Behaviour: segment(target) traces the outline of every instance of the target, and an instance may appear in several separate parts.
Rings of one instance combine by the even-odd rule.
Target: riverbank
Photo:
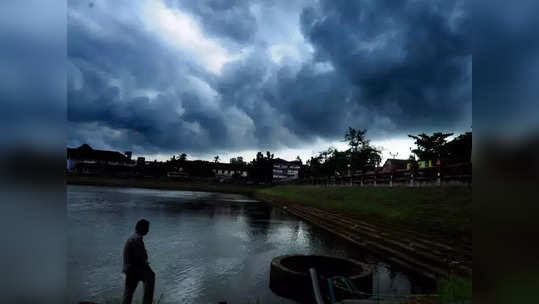
[[[471,285],[472,261],[472,237],[471,228],[472,200],[472,189],[467,187],[424,187],[420,188],[329,187],[291,185],[274,187],[186,182],[170,180],[109,178],[85,176],[68,176],[67,183],[88,185],[134,187],[192,191],[203,191],[244,194],[277,206],[299,217],[350,241],[384,258],[388,261],[433,279],[445,278],[455,273],[464,278]]]
[[[262,189],[253,194],[256,198],[279,206],[289,212],[373,252],[394,263],[433,279],[446,277],[453,273],[466,277],[471,277],[472,269],[472,233],[471,227],[472,205],[472,189],[465,187],[384,188],[362,187],[341,187],[282,186]]]
[[[413,188],[397,187],[393,188],[383,187],[327,187],[303,185],[266,186],[210,183],[204,182],[179,181],[168,179],[118,178],[110,177],[90,176],[67,174],[66,179],[67,184],[82,185],[151,188],[156,189],[232,193],[248,195],[269,203],[276,203],[309,207],[336,212],[341,216],[345,217],[354,216],[373,223],[382,223],[417,231],[424,232],[471,243],[472,235],[472,187],[421,187]]]
[[[290,185],[259,189],[255,194],[258,198],[276,199],[285,202],[324,209],[329,209],[347,214],[351,214],[374,220],[381,220],[401,224],[408,227],[412,227],[418,230],[435,231],[453,236],[471,239],[472,223],[472,189],[468,187],[421,187],[413,188],[397,187],[393,188],[383,187],[336,187],[302,186]]]

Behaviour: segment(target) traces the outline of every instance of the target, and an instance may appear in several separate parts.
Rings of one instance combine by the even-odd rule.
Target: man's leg
[[[131,304],[133,296],[139,281],[136,275],[132,274],[126,274],[125,286],[122,304]]]
[[[152,304],[154,291],[155,279],[155,274],[149,266],[146,271],[145,270],[143,279],[144,287],[144,293],[143,304]]]

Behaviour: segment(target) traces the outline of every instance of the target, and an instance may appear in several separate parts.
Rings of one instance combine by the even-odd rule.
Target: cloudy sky
[[[283,0],[188,0],[91,0],[93,1],[68,1],[68,147],[87,143],[96,148],[133,151],[137,155],[166,158],[171,154],[186,152],[193,158],[210,158],[217,154],[224,160],[239,154],[250,160],[257,151],[269,150],[282,157],[292,159],[298,154],[304,159],[330,146],[345,148],[341,140],[348,126],[368,128],[368,136],[376,145],[384,148],[384,155],[399,152],[399,157],[408,157],[410,143],[406,134],[439,131],[463,132],[470,130],[472,118],[472,38],[470,1],[432,0],[399,1],[395,0]]]

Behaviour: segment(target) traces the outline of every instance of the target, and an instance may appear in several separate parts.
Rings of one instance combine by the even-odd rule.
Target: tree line
[[[298,177],[344,175],[356,171],[370,171],[380,167],[382,158],[381,149],[373,146],[367,136],[367,129],[358,129],[349,127],[344,136],[343,141],[348,143],[348,149],[341,151],[331,147],[306,161],[305,166],[299,156],[295,159],[302,164]],[[415,148],[411,149],[411,155],[408,159],[414,168],[419,161],[428,161],[444,163],[459,163],[471,161],[472,143],[472,132],[464,132],[448,142],[448,138],[454,135],[453,133],[436,132],[431,135],[424,133],[408,136],[414,140]],[[231,164],[246,166],[251,180],[261,183],[270,183],[273,178],[273,167],[275,159],[273,152],[266,151],[266,153],[258,152],[255,158],[248,163],[240,156],[229,159]],[[213,176],[211,161],[187,161],[187,154],[182,153],[177,156],[173,156],[166,164],[171,167],[186,170],[193,176]],[[218,163],[220,158],[216,155],[213,162]]]
[[[344,141],[348,143],[348,149],[341,151],[331,147],[310,158],[302,169],[302,177],[315,176],[319,176],[346,175],[354,171],[371,171],[381,166],[382,154],[381,149],[372,145],[366,135],[368,129],[358,129],[349,127],[344,136]],[[412,154],[410,155],[409,160],[413,167],[417,167],[417,162],[422,161],[431,161],[435,163],[439,161],[441,164],[470,162],[472,150],[472,132],[466,132],[449,141],[448,138],[455,134],[451,133],[436,132],[431,135],[424,133],[416,135],[407,135],[414,140],[415,148],[411,150]]]

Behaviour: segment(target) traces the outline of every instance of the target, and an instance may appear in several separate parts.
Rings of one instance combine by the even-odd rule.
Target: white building
[[[235,177],[233,176],[247,177],[248,173],[247,166],[245,165],[238,164],[218,163],[214,163],[213,166],[214,167],[212,170],[217,177]]]
[[[293,180],[299,178],[299,172],[301,165],[301,161],[288,161],[278,158],[274,160],[273,169],[273,179],[278,181],[281,180]]]

